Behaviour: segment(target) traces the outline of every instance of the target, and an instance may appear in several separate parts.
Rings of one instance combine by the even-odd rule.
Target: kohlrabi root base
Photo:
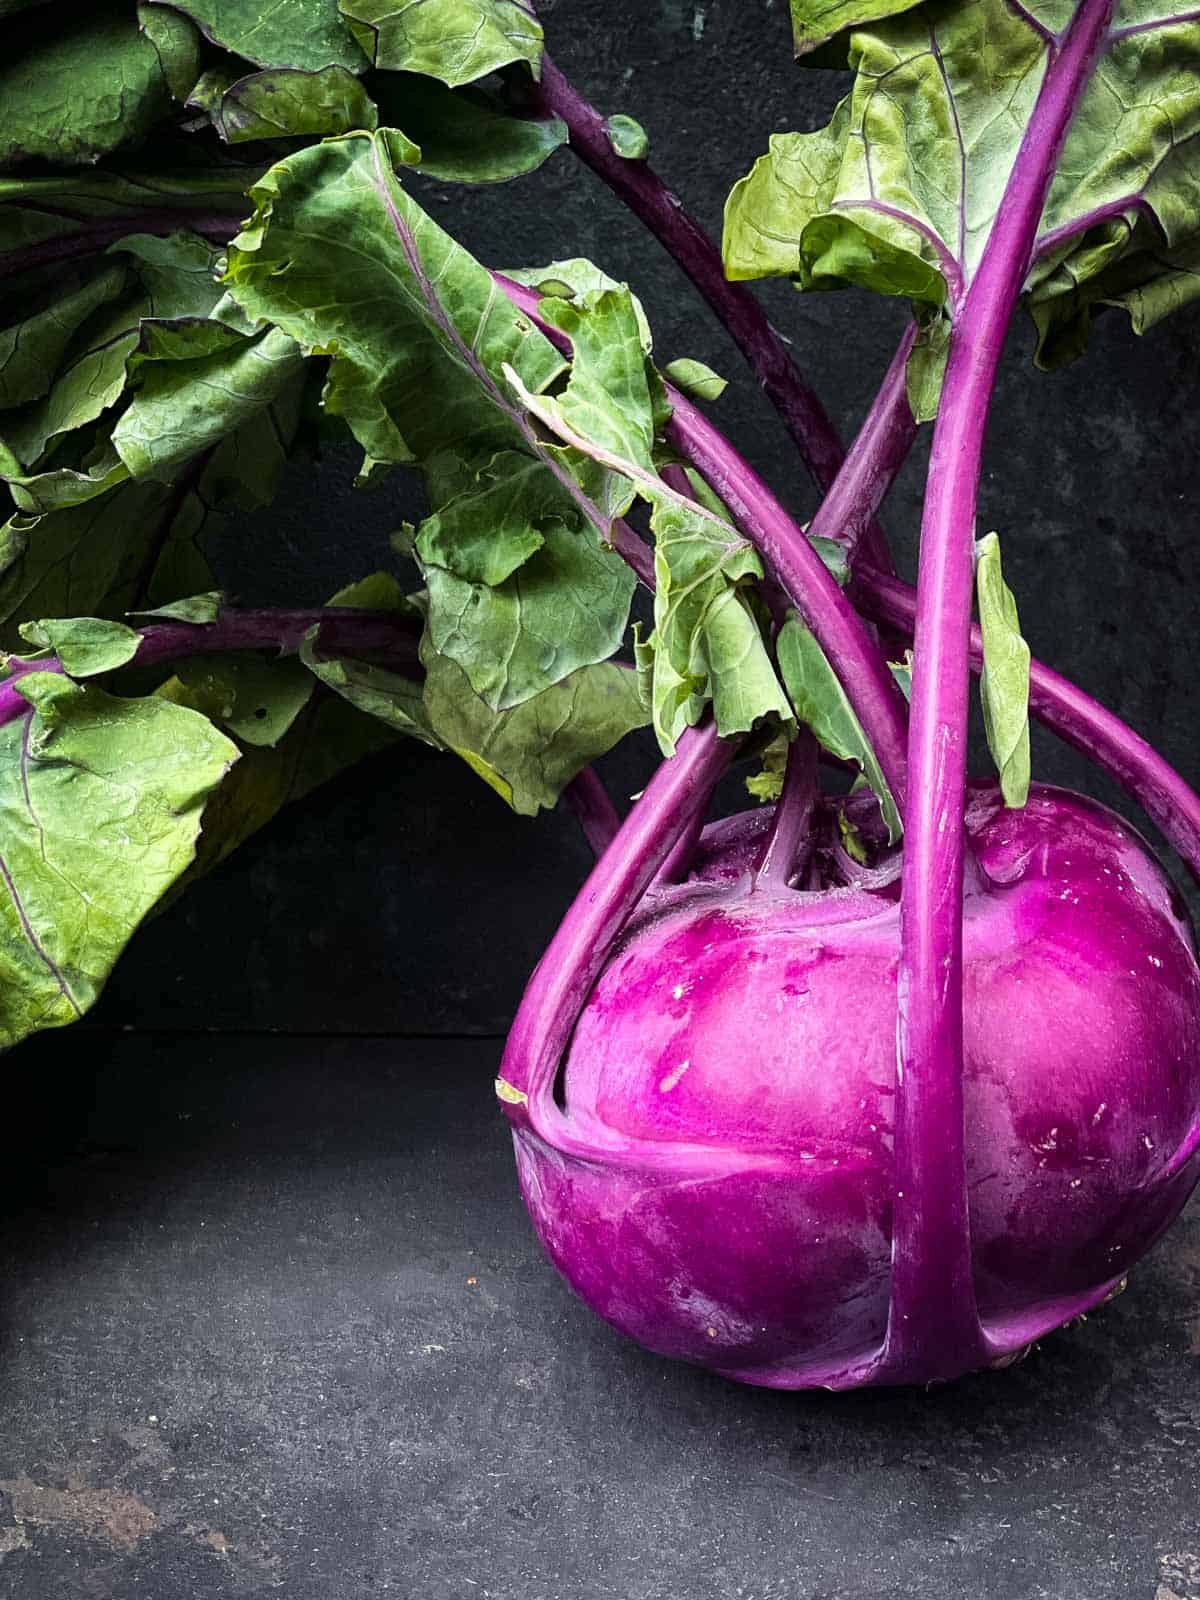
[[[522,1189],[538,1234],[554,1263],[589,1307],[647,1348],[759,1384],[791,1388],[832,1381],[883,1345],[889,1310],[899,935],[898,885],[802,892],[756,881],[746,867],[763,813],[709,829],[691,880],[649,893],[586,1002],[560,1075],[561,1149],[518,1124],[516,1146]],[[1005,809],[991,786],[974,791],[966,818],[974,863],[965,898],[965,1103],[972,1248],[978,1308],[998,1359],[1110,1292],[1179,1212],[1195,1180],[1195,1161],[1171,1167],[1200,1110],[1200,980],[1190,932],[1165,875],[1125,823],[1095,803],[1056,789],[1035,788],[1025,810]]]

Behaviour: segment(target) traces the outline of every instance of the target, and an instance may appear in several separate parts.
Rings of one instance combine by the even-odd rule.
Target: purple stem
[[[684,395],[668,383],[667,393],[674,412],[666,430],[666,440],[704,476],[769,566],[817,638],[846,691],[899,806],[906,788],[905,702],[878,647],[803,532],[765,482]],[[570,351],[569,339],[538,317],[539,292],[493,272],[493,278],[518,307],[563,350]],[[881,496],[886,484],[881,477],[870,484]]]
[[[322,608],[306,610],[223,610],[211,625],[175,622],[152,625],[143,630],[141,643],[128,665],[152,665],[187,656],[245,649],[274,649],[285,655],[297,654],[306,635],[315,625],[320,628],[319,643],[326,650],[360,654],[386,654],[402,666],[418,666],[419,631],[411,619],[395,614],[340,608]],[[62,673],[65,669],[56,658],[38,662],[14,662],[11,674],[0,682],[0,726],[28,714],[31,704],[17,689],[20,679],[32,673]]]
[[[601,780],[592,768],[586,766],[564,789],[563,794],[596,857],[600,858],[616,836],[621,826],[621,819]]]
[[[902,881],[892,1282],[888,1332],[877,1375],[882,1381],[931,1382],[971,1370],[995,1353],[980,1324],[974,1291],[965,1170],[963,1106],[962,915],[968,660],[976,499],[988,410],[1004,339],[1029,264],[1042,209],[1068,126],[1103,44],[1114,0],[1082,0],[1044,79],[978,269],[954,328],[933,442],[922,528],[909,751],[911,772]]]
[[[793,878],[801,875],[806,867],[811,850],[812,821],[818,793],[817,772],[817,743],[810,730],[802,728],[789,748],[781,795],[776,805],[771,827],[755,873],[756,884],[788,889]]]
[[[737,745],[718,738],[711,718],[681,735],[675,756],[662,762],[568,911],[530,979],[508,1037],[496,1087],[513,1126],[526,1126],[567,1153],[575,1147],[573,1136],[554,1100],[554,1088],[560,1062],[591,988],[606,963],[614,943],[677,839],[689,826],[731,758]]]
[[[756,298],[743,284],[727,281],[719,249],[647,162],[619,157],[609,139],[604,118],[585,100],[548,56],[543,55],[538,96],[541,108],[566,123],[571,148],[640,219],[691,280],[738,345],[798,447],[811,476],[823,492],[831,488],[844,458],[843,446],[819,398],[796,367],[781,335],[774,329]],[[877,528],[869,538],[878,558],[886,549],[886,539]],[[889,571],[891,561],[876,561]]]
[[[1030,710],[1041,722],[1103,770],[1148,814],[1200,883],[1200,797],[1145,739],[1063,676],[1036,660],[1031,663]],[[874,619],[911,636],[917,612],[916,593],[901,580],[860,567],[856,569],[853,592],[863,609]],[[971,628],[969,649],[971,670],[978,674],[983,664],[982,636],[977,626]]]
[[[849,449],[843,468],[825,495],[807,530],[808,538],[826,537],[843,545],[851,562],[859,555],[872,567],[888,574],[893,570],[890,556],[873,514],[882,502],[911,449],[918,429],[907,396],[907,363],[918,331],[915,321],[908,326],[867,415]]]

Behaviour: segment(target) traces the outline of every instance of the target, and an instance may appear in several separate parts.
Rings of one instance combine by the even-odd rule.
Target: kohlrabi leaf
[[[634,579],[620,560],[600,545],[621,506],[609,504],[590,462],[577,473],[563,451],[544,443],[503,377],[509,367],[536,393],[562,373],[565,360],[497,288],[488,272],[442,230],[409,197],[395,177],[396,135],[386,130],[311,146],[277,165],[253,192],[257,214],[230,249],[229,291],[250,317],[268,319],[309,352],[334,352],[325,394],[325,408],[344,417],[373,462],[417,459],[425,467],[433,505],[447,520],[426,544],[431,628],[439,646],[466,670],[476,690],[498,710],[539,692],[571,672],[613,654],[624,631]],[[522,491],[536,507],[562,500],[551,529],[504,524],[493,551],[484,551],[479,508],[468,503],[480,490],[478,471],[499,462],[526,477]],[[530,460],[553,481],[533,495]],[[463,562],[470,578],[432,562],[433,555]],[[496,579],[506,567],[510,575],[493,585],[474,581],[477,573]],[[615,349],[609,365],[625,358]]]
[[[385,124],[401,127],[420,149],[420,172],[446,182],[489,183],[508,180],[535,170],[567,140],[566,125],[558,118],[512,114],[502,96],[479,85],[453,90],[436,79],[412,73],[390,73],[373,81],[372,89]]]
[[[998,534],[988,533],[976,546],[976,593],[983,644],[983,667],[980,688],[986,738],[999,774],[1001,789],[1007,806],[1019,808],[1026,804],[1031,776],[1029,718],[1030,650],[1021,633],[1015,599],[1003,578]]]
[[[214,322],[202,322],[164,331],[151,324],[142,333],[134,396],[113,430],[113,444],[132,477],[169,481],[186,464],[273,406],[283,391],[300,377],[303,358],[295,341],[275,327],[248,338]]]
[[[550,521],[541,530],[543,544],[499,585],[471,583],[434,564],[421,567],[429,595],[429,627],[434,646],[461,666],[476,693],[494,710],[506,710],[535,696],[583,666],[603,661],[620,646],[635,580],[624,563],[603,549],[592,526]]]
[[[376,106],[360,81],[343,66],[330,66],[314,71],[284,67],[265,70],[234,79],[213,102],[209,111],[218,133],[230,144],[261,140],[336,135],[359,129],[374,130],[379,122]]]
[[[42,398],[51,386],[61,361],[81,328],[100,306],[115,299],[127,285],[128,267],[118,260],[108,259],[89,270],[68,269],[68,274],[50,287],[49,294],[0,331],[0,413]]]
[[[954,318],[974,277],[1048,63],[1074,7],[1052,0],[1017,7],[1006,0],[974,0],[970,5],[930,5],[853,33],[849,46],[856,81],[827,128],[814,133],[773,135],[769,152],[733,190],[726,209],[725,260],[731,278],[790,275],[804,289],[857,285],[912,299],[929,319]],[[1127,276],[1115,299],[1124,304],[1141,283],[1162,281],[1161,253],[1183,251],[1200,230],[1196,136],[1200,129],[1200,23],[1189,12],[1167,17],[1145,0],[1124,0],[1066,139],[1047,201],[1027,289],[1029,303],[1047,330],[1062,316],[1075,331],[1067,352],[1079,346],[1080,288],[1122,266]],[[923,351],[924,372],[913,386],[928,414],[938,382],[936,338]],[[1172,293],[1177,296],[1185,280],[1175,275]]]
[[[147,327],[155,327],[162,339],[173,321],[189,325],[207,317],[221,295],[212,273],[217,252],[197,236],[183,233],[163,238],[144,236],[128,238],[112,249],[117,269],[125,273],[122,289],[115,295],[107,295],[91,316],[82,322],[62,353],[61,364],[40,399],[0,416],[0,440],[31,472],[50,444],[60,436],[83,428],[116,405],[127,385],[130,364]],[[106,263],[97,270],[106,281],[113,268]]]
[[[148,0],[147,6],[162,4],[190,18],[208,39],[259,66],[295,68],[312,71],[335,65],[361,72],[368,63],[339,7],[338,0],[280,0],[275,4],[264,4],[262,0]]]
[[[547,297],[541,304],[544,316],[571,336],[574,357],[567,389],[554,396],[532,394],[510,368],[507,376],[524,405],[572,449],[622,479],[651,505],[656,577],[653,697],[653,725],[663,751],[670,754],[682,729],[697,722],[710,699],[721,735],[748,731],[758,719],[774,715],[790,720],[790,711],[771,664],[749,581],[763,574],[753,547],[722,516],[666,485],[654,464],[654,395],[632,300],[627,289],[594,290],[572,302]]]
[[[628,286],[611,277],[587,258],[577,257],[553,261],[540,268],[504,268],[504,275],[516,282],[534,288],[548,297],[582,303],[589,297],[606,290],[623,290],[630,294],[643,351],[648,355],[652,348],[652,336],[648,320],[638,297],[629,291]]]
[[[792,616],[780,630],[776,644],[780,670],[797,718],[809,727],[821,745],[837,758],[854,761],[879,801],[891,844],[901,837],[902,826],[899,813],[875,755],[837,677],[812,633]]]
[[[21,624],[19,630],[22,637],[37,648],[48,649],[56,655],[67,673],[76,679],[114,670],[132,659],[142,641],[137,631],[117,621],[85,616],[59,619],[46,619]]]
[[[478,468],[474,483],[421,523],[414,546],[423,567],[438,566],[473,584],[498,586],[546,542],[540,525],[552,519],[560,522],[574,510],[567,493],[539,459],[510,450],[490,458]]]
[[[805,56],[844,30],[856,29],[912,9],[920,0],[832,0],[789,0],[796,56]]]
[[[526,0],[340,0],[340,6],[352,31],[376,68],[422,73],[454,87],[471,82],[510,64],[524,62],[537,72],[542,46],[542,30]]]
[[[141,620],[158,621],[178,621],[199,625],[211,624],[216,621],[227,598],[220,591],[214,590],[199,593],[175,600],[154,608],[141,608],[127,613]]]
[[[195,30],[176,16],[170,39],[161,38],[166,60],[140,26],[134,6],[122,9],[96,8],[98,14],[57,20],[46,28],[27,25],[0,67],[0,170],[14,170],[31,161],[70,165],[93,162],[121,147],[143,139],[172,106],[172,83],[198,72],[199,40]]]
[[[240,651],[228,655],[199,655],[176,665],[176,677],[188,688],[190,702],[244,745],[274,747],[292,727],[312,696],[316,682],[303,663],[292,657],[273,657],[257,652]]]
[[[326,655],[322,652],[314,629],[301,648],[301,661],[320,682],[357,708],[380,720],[393,731],[414,737],[438,749],[445,747],[431,726],[423,700],[421,681],[383,667],[354,659]]]
[[[472,690],[464,673],[447,657],[434,652],[427,639],[421,651],[426,671],[424,702],[433,728],[445,745],[462,759],[519,814],[533,816],[539,809],[553,807],[565,786],[580,770],[648,720],[639,695],[634,672],[610,662],[585,667],[512,710],[498,713],[489,709]]]
[[[664,375],[674,383],[676,387],[692,398],[707,401],[717,401],[727,386],[727,381],[703,362],[689,358],[682,358],[671,362],[663,369]]]
[[[627,160],[646,160],[649,148],[649,140],[644,128],[633,118],[624,114],[615,114],[607,119],[604,126],[606,135],[615,153]]]
[[[87,1011],[136,927],[192,860],[203,803],[237,756],[237,748],[200,715],[157,698],[122,700],[59,675],[34,673],[20,679],[19,692],[30,701],[30,712],[0,728],[0,1005],[0,1045],[10,1046],[35,1031],[73,1022]]]
[[[310,352],[335,352],[324,404],[343,417],[374,460],[425,459],[439,449],[501,449],[526,442],[519,415],[501,386],[500,367],[510,361],[533,388],[540,389],[564,369],[562,357],[497,290],[488,272],[417,207],[396,178],[395,164],[414,155],[413,149],[386,128],[375,135],[358,134],[306,148],[276,165],[251,192],[256,214],[230,248],[227,281],[231,294],[252,318],[272,321]]]

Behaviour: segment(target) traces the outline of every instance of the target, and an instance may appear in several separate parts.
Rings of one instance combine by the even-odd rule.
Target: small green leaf
[[[976,545],[976,588],[984,657],[980,688],[987,741],[998,771],[1006,805],[1019,809],[1026,804],[1031,778],[1029,718],[1030,649],[1021,634],[1015,598],[1003,579],[998,535],[992,532]]]
[[[38,647],[53,651],[67,673],[76,678],[87,677],[119,668],[133,658],[141,643],[141,634],[121,623],[92,617],[77,617],[62,619],[46,619],[22,624],[19,629],[23,638]]]
[[[379,122],[376,106],[358,79],[343,66],[330,66],[313,72],[294,68],[274,68],[239,78],[225,88],[212,113],[214,125],[228,143],[289,138],[340,135],[357,129],[374,130]]]
[[[780,736],[769,743],[761,753],[761,770],[745,779],[746,790],[753,797],[764,803],[778,801],[781,797],[790,741],[784,736]]]
[[[175,674],[188,688],[195,704],[202,706],[208,715],[245,745],[273,747],[289,732],[314,692],[315,680],[304,664],[293,657],[272,658],[262,653],[244,651],[225,655],[197,656],[179,664]]]
[[[445,747],[432,728],[423,700],[421,682],[388,669],[349,658],[338,658],[321,654],[317,643],[318,629],[313,628],[301,648],[300,657],[306,667],[327,687],[357,708],[379,719],[394,731],[412,736],[437,749]]]
[[[844,30],[857,28],[912,9],[920,0],[835,0],[832,5],[825,0],[789,0],[796,57],[802,57],[818,48]]]
[[[444,182],[491,183],[509,180],[534,171],[567,142],[567,127],[560,119],[513,114],[503,97],[478,85],[452,90],[436,79],[412,73],[392,73],[372,83],[372,88],[383,122],[401,127],[420,149],[420,172]]]
[[[33,673],[20,679],[18,690],[30,703],[30,713],[0,728],[0,1046],[11,1046],[33,1032],[73,1022],[89,1009],[133,931],[192,860],[204,802],[239,753],[204,717],[160,699],[121,700],[60,675]]]
[[[623,114],[616,114],[609,117],[605,123],[605,132],[614,151],[624,159],[639,161],[647,158],[649,144],[648,137],[642,125],[633,118]]]
[[[820,744],[838,758],[855,761],[880,804],[890,843],[898,842],[902,829],[899,813],[875,755],[837,677],[812,633],[792,616],[783,626],[776,641],[780,669],[797,719],[808,725]]]
[[[704,363],[696,359],[682,358],[671,362],[663,369],[664,375],[689,397],[700,400],[713,401],[718,400],[727,386],[727,381]]]
[[[469,583],[497,586],[511,576],[546,541],[538,523],[572,518],[574,509],[564,489],[536,458],[511,451],[492,456],[476,473],[476,485],[463,491],[421,524],[414,548],[423,566],[439,566]]]
[[[144,619],[177,621],[200,625],[211,624],[217,620],[226,598],[221,591],[207,591],[164,604],[159,607],[128,613]]]
[[[377,68],[426,74],[454,87],[474,81],[513,63],[524,62],[536,73],[541,56],[542,30],[528,6],[518,0],[340,0],[341,8],[356,38]]]

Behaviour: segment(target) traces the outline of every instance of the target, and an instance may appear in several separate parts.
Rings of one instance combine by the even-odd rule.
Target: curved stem
[[[618,155],[609,140],[604,119],[544,53],[538,94],[540,108],[566,123],[571,148],[636,215],[683,270],[734,339],[798,447],[806,466],[821,491],[830,489],[845,458],[841,441],[818,396],[797,368],[781,335],[774,329],[756,298],[743,284],[726,280],[720,250],[646,161],[631,161]],[[872,527],[867,537],[877,565],[890,567],[885,536],[878,527]]]
[[[586,766],[564,789],[563,794],[597,859],[601,856],[619,832],[621,819],[601,780],[592,768]]]
[[[1004,337],[1025,276],[1058,151],[1103,42],[1114,0],[1082,0],[1042,85],[973,283],[954,327],[933,443],[923,521],[909,750],[911,773],[902,882],[891,1306],[882,1369],[892,1381],[932,1381],[972,1369],[990,1354],[976,1309],[966,1188],[963,1113],[962,918],[969,628],[972,591],[974,518],[987,415]]]
[[[100,253],[119,240],[136,233],[164,235],[185,229],[201,235],[215,244],[225,244],[239,230],[246,207],[236,214],[219,210],[189,212],[185,207],[137,210],[126,214],[81,222],[78,231],[19,247],[0,255],[0,280],[69,260]]]
[[[508,1037],[496,1088],[511,1122],[528,1127],[560,1148],[569,1147],[571,1137],[554,1102],[554,1084],[561,1058],[592,987],[624,925],[682,832],[689,826],[731,758],[737,745],[718,738],[711,718],[681,735],[675,756],[662,762],[571,906],[530,979]]]
[[[851,564],[859,554],[875,569],[889,573],[894,570],[890,553],[873,517],[912,448],[917,429],[907,395],[907,362],[918,332],[916,322],[908,324],[879,389],[837,475],[807,529],[808,538],[826,537],[844,546]]]
[[[1151,818],[1200,883],[1200,796],[1143,737],[1063,676],[1035,659],[1030,668],[1030,713],[1109,775]],[[905,634],[912,635],[917,609],[915,592],[901,580],[858,566],[851,589],[864,612],[874,620]],[[982,637],[979,628],[972,625],[969,642],[970,668],[980,673],[983,659]]]
[[[782,888],[789,887],[793,878],[802,875],[811,851],[811,830],[817,795],[817,742],[809,729],[803,727],[789,748],[782,790],[776,806],[771,828],[755,872],[755,882]]]
[[[193,655],[248,649],[274,649],[283,655],[296,655],[310,629],[320,627],[319,643],[332,651],[388,655],[399,665],[420,671],[418,652],[420,629],[413,619],[397,614],[332,607],[312,609],[223,609],[214,622],[206,624],[175,622],[152,625],[142,630],[141,642],[128,665],[146,666]],[[65,669],[56,657],[43,661],[13,662],[10,675],[0,682],[0,726],[28,713],[31,704],[17,689],[20,679],[32,673],[62,673]]]

